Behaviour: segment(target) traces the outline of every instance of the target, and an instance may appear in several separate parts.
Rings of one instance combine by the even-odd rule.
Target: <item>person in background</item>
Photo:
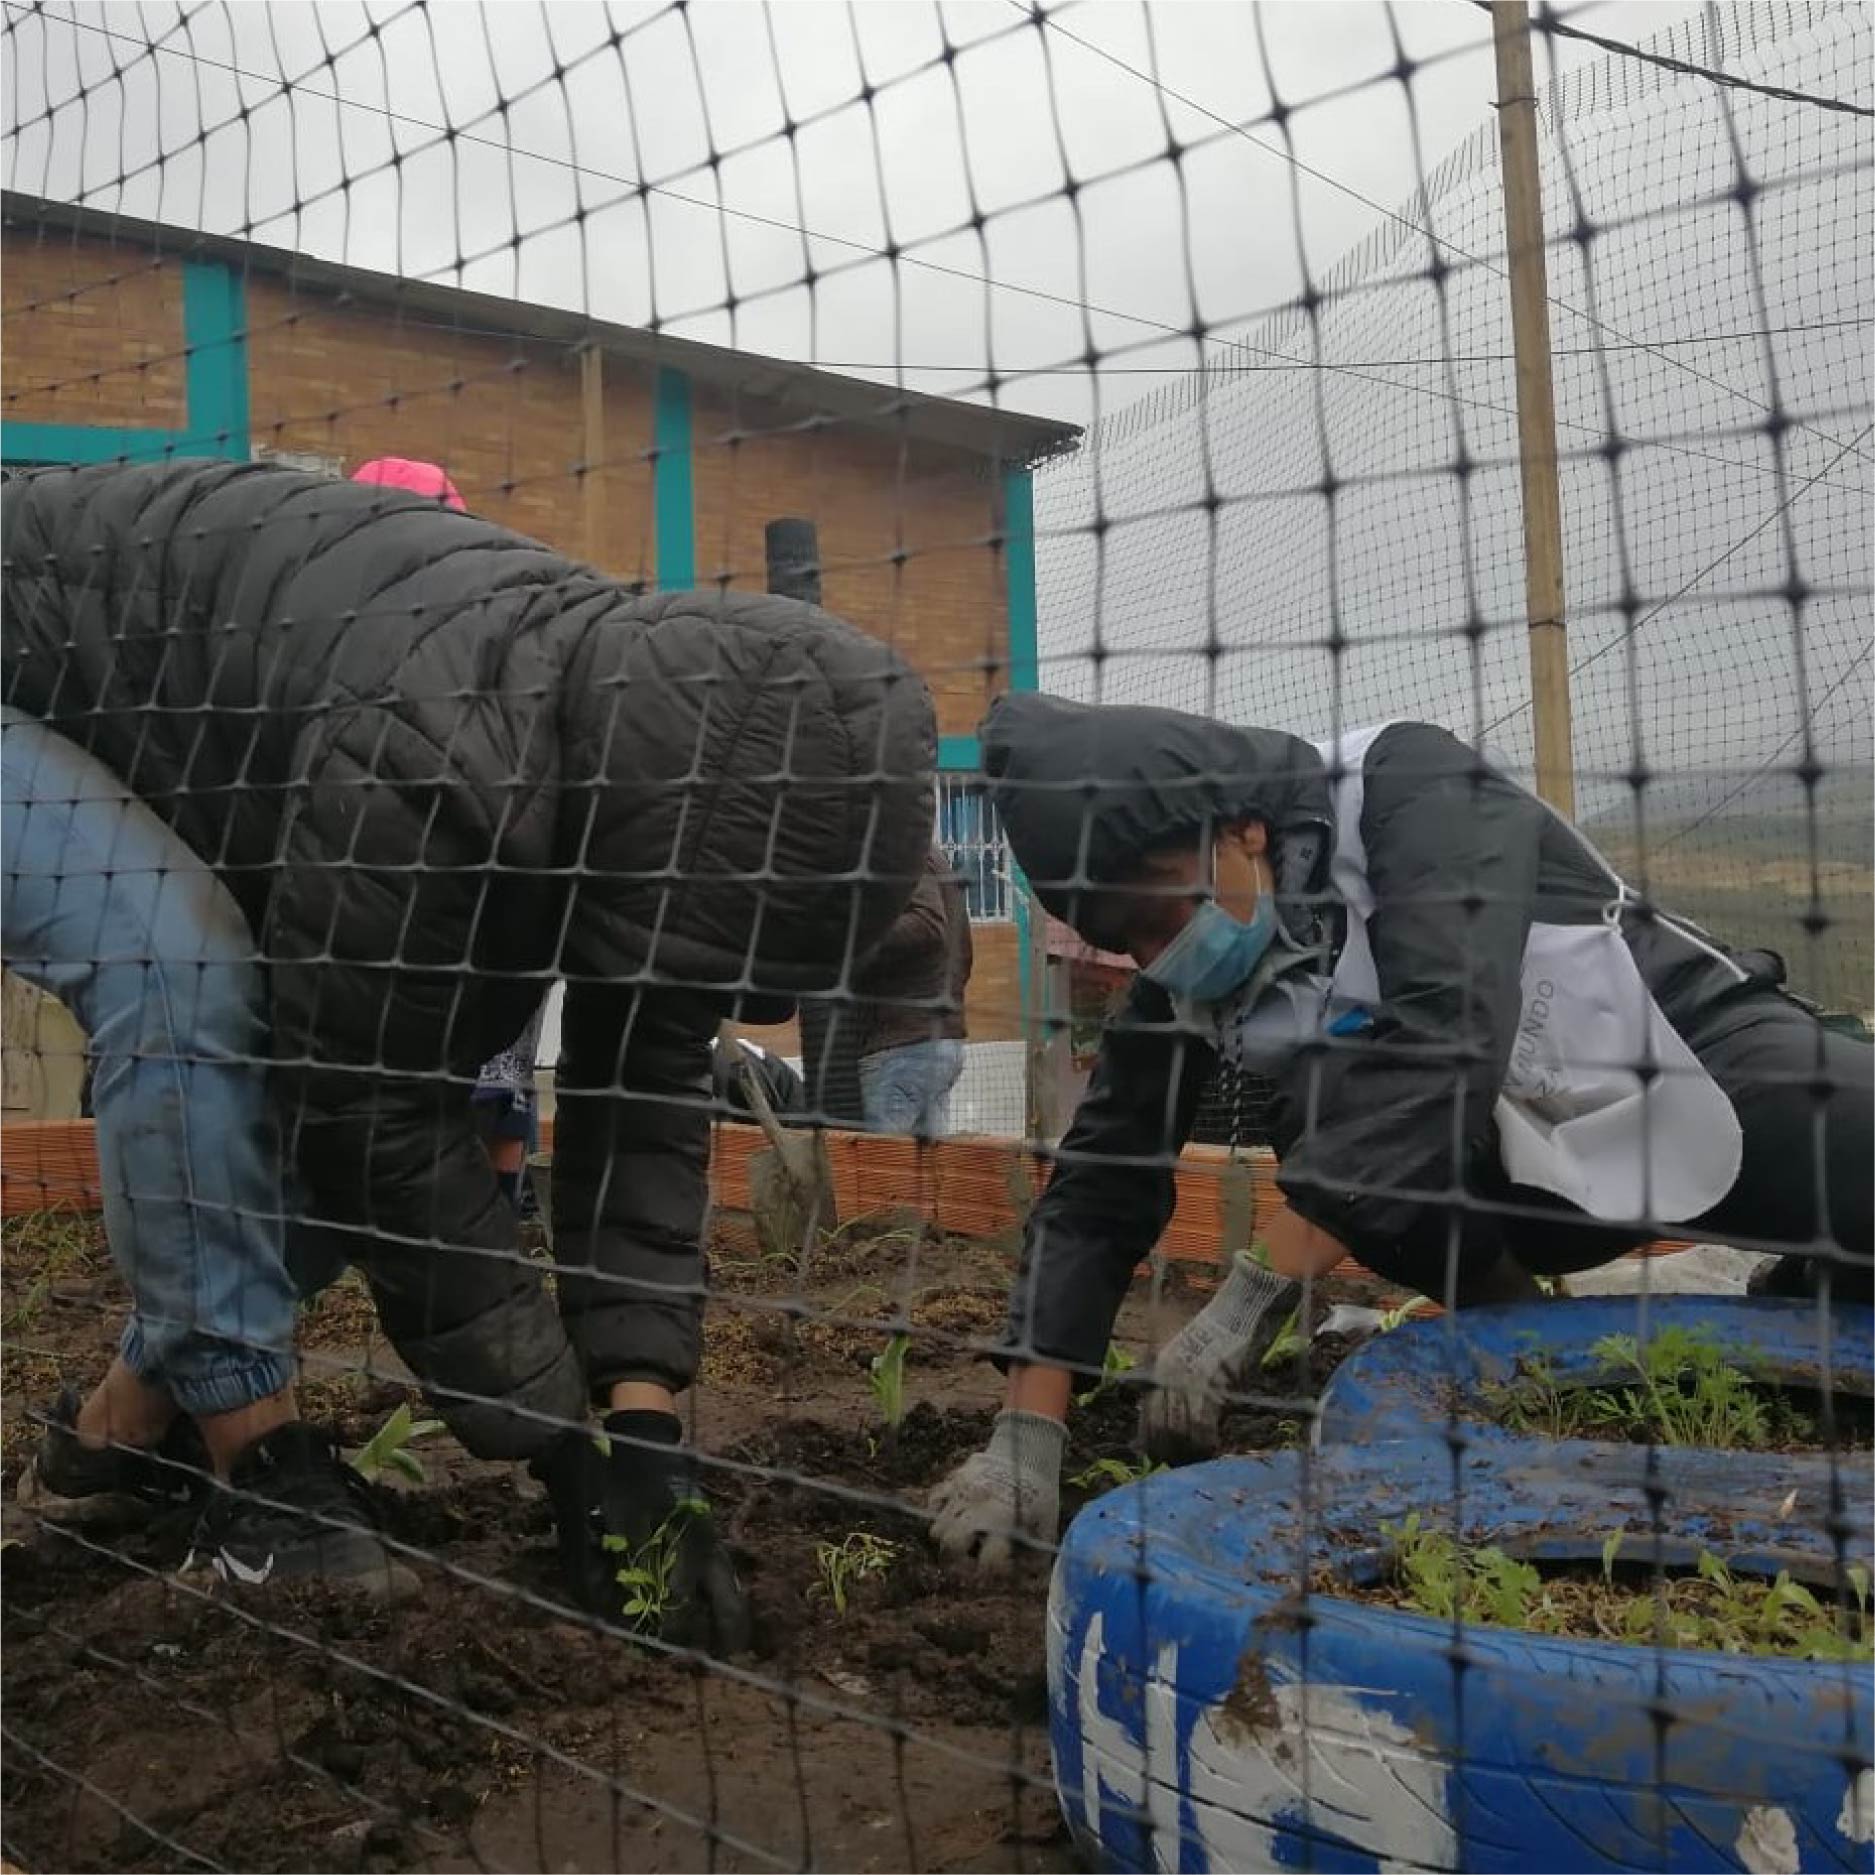
[[[476,1122],[504,1197],[518,1210],[522,1208],[526,1159],[539,1145],[538,1096],[535,1078],[545,998],[520,1037],[481,1066],[473,1096]],[[391,489],[438,501],[452,512],[467,512],[466,502],[442,466],[423,460],[380,456],[361,465],[350,478],[356,484]]]
[[[853,988],[858,1007],[858,1071],[865,1124],[872,1130],[929,1139],[948,1133],[950,1096],[963,1070],[966,991],[973,965],[973,949],[964,887],[934,846],[910,901],[883,940],[855,973]]]
[[[1222,1409],[1245,1383],[1312,1280],[1345,1257],[1453,1307],[1537,1297],[1536,1278],[1600,1265],[1662,1231],[1786,1252],[1771,1289],[1867,1304],[1875,1255],[1868,1153],[1875,1122],[1875,1053],[1785,993],[1774,954],[1734,952],[1641,895],[1566,821],[1440,727],[1400,720],[1323,744],[1152,708],[1096,708],[1034,693],[1000,700],[983,727],[984,764],[1014,852],[1043,904],[1098,948],[1131,954],[1140,971],[1028,1223],[1007,1332],[1008,1395],[988,1444],[935,1489],[933,1535],[947,1553],[1006,1561],[1013,1542],[1054,1540],[1066,1409],[1075,1372],[1097,1372],[1131,1277],[1172,1216],[1175,1167],[1203,1087],[1219,1063],[1275,1084],[1274,1140],[1286,1204],[1263,1231],[1268,1267],[1240,1255],[1209,1303],[1158,1353],[1140,1414],[1148,1455],[1178,1461],[1216,1450]]]
[[[136,1469],[174,1476],[170,1442],[187,1414],[207,1440],[215,1476],[190,1553],[209,1578],[254,1587],[305,1574],[392,1586],[394,1563],[329,1433],[301,1421],[294,1386],[295,1270],[351,1261],[364,1272],[388,1339],[472,1455],[528,1462],[550,1495],[567,1587],[593,1614],[619,1618],[618,1556],[661,1542],[671,1562],[661,1634],[732,1653],[748,1642],[748,1607],[703,1495],[678,1405],[701,1359],[713,1038],[724,1019],[777,1022],[888,931],[920,876],[934,815],[935,726],[929,692],[894,651],[813,606],[765,596],[699,591],[643,597],[510,531],[418,496],[255,463],[181,461],[44,471],[9,481],[1,498],[5,961],[75,1010],[100,1055],[94,1098],[111,1252],[134,1302],[120,1354],[98,1389],[48,1428],[35,1470],[60,1495]],[[521,1031],[554,975],[569,985],[560,1063],[551,1296],[477,1139],[472,1098],[478,1064]]]

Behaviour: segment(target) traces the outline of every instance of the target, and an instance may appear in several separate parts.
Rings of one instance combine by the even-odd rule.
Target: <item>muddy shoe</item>
[[[305,1423],[289,1423],[260,1439],[240,1457],[227,1484],[213,1492],[198,1524],[182,1574],[250,1588],[281,1582],[317,1580],[397,1601],[415,1593],[415,1574],[392,1554],[379,1533],[377,1513],[369,1487],[339,1456],[331,1434]]]
[[[111,1496],[133,1499],[160,1509],[185,1506],[205,1495],[212,1467],[194,1420],[179,1414],[160,1443],[148,1452],[121,1446],[94,1449],[83,1446],[74,1431],[82,1400],[76,1390],[65,1388],[51,1407],[31,1414],[43,1431],[29,1471],[33,1497],[75,1500]]]

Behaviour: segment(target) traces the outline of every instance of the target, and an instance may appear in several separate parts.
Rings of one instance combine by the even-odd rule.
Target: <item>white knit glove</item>
[[[1149,1458],[1177,1465],[1216,1453],[1222,1413],[1229,1398],[1245,1386],[1301,1301],[1302,1286],[1238,1255],[1231,1272],[1203,1310],[1166,1344],[1152,1366],[1151,1386],[1140,1407],[1140,1439]]]
[[[973,1555],[982,1567],[994,1569],[1010,1563],[1016,1533],[1040,1543],[1053,1543],[1058,1532],[1060,1472],[1067,1441],[1066,1426],[1044,1415],[1006,1409],[997,1416],[988,1444],[931,1489],[929,1507],[933,1513],[932,1536],[942,1553],[957,1559]]]

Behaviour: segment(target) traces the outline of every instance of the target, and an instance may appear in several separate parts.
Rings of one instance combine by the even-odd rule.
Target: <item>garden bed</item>
[[[711,1247],[713,1298],[696,1406],[702,1447],[722,1460],[708,1485],[753,1597],[758,1647],[735,1671],[700,1674],[559,1613],[548,1507],[522,1466],[474,1463],[443,1433],[416,1443],[426,1482],[383,1489],[390,1533],[425,1553],[419,1601],[373,1608],[313,1587],[248,1602],[205,1600],[170,1583],[187,1529],[119,1517],[52,1525],[20,1507],[13,1491],[32,1444],[23,1409],[97,1377],[108,1358],[122,1301],[94,1220],[13,1222],[0,1268],[7,1368],[0,1409],[7,1537],[4,1608],[6,1858],[26,1870],[185,1867],[191,1854],[237,1868],[689,1869],[715,1865],[1048,1870],[1074,1866],[1048,1777],[1043,1570],[1000,1579],[943,1570],[926,1544],[918,1494],[985,1438],[1002,1379],[974,1350],[999,1333],[1011,1264],[1007,1247],[890,1226],[852,1228],[820,1256],[805,1287],[760,1257],[751,1229],[724,1217]],[[412,1394],[380,1337],[361,1287],[350,1277],[318,1299],[303,1318],[306,1408],[356,1449]],[[1131,1461],[1135,1400],[1122,1384],[1075,1412],[1064,1512],[1069,1515]],[[912,1323],[902,1426],[885,1437],[868,1368],[901,1311]],[[1308,1418],[1301,1400],[1227,1421],[1233,1450],[1293,1442]],[[837,1607],[827,1554],[869,1542],[891,1547],[885,1568],[844,1577]],[[1142,1349],[1151,1315],[1141,1292],[1122,1315],[1120,1345]],[[1166,1333],[1200,1298],[1174,1293],[1157,1328]]]
[[[1818,1375],[1790,1381],[1762,1370],[1748,1354],[1727,1348],[1710,1330],[1672,1325],[1645,1339],[1616,1332],[1589,1345],[1590,1371],[1564,1379],[1543,1353],[1522,1355],[1512,1380],[1485,1386],[1485,1407],[1509,1430],[1558,1438],[1583,1438],[1672,1445],[1705,1445],[1719,1450],[1796,1452],[1869,1445],[1872,1408],[1866,1378],[1843,1370],[1826,1389]]]
[[[1347,1578],[1319,1577],[1318,1589],[1443,1619],[1554,1636],[1809,1660],[1875,1660],[1875,1633],[1870,1623],[1868,1570],[1856,1564],[1837,1574],[1821,1565],[1765,1571],[1731,1565],[1707,1548],[1691,1560],[1653,1565],[1637,1554],[1647,1543],[1618,1532],[1606,1539],[1601,1558],[1516,1554],[1493,1544],[1463,1544],[1415,1512],[1383,1531],[1390,1549],[1377,1568]]]
[[[1323,1397],[1320,1436],[1324,1442],[1442,1436],[1455,1425],[1468,1439],[1587,1439],[1748,1452],[1866,1451],[1875,1436],[1875,1358],[1868,1311],[1839,1306],[1824,1321],[1812,1302],[1680,1295],[1648,1298],[1590,1298],[1474,1310],[1453,1318],[1411,1323],[1362,1347],[1338,1372]]]

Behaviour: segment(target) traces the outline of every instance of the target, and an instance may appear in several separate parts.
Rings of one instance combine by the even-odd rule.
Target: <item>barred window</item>
[[[953,871],[964,881],[970,917],[977,922],[1009,922],[1013,917],[1014,897],[1007,839],[995,808],[981,782],[957,776],[939,776],[936,839],[943,848]]]

